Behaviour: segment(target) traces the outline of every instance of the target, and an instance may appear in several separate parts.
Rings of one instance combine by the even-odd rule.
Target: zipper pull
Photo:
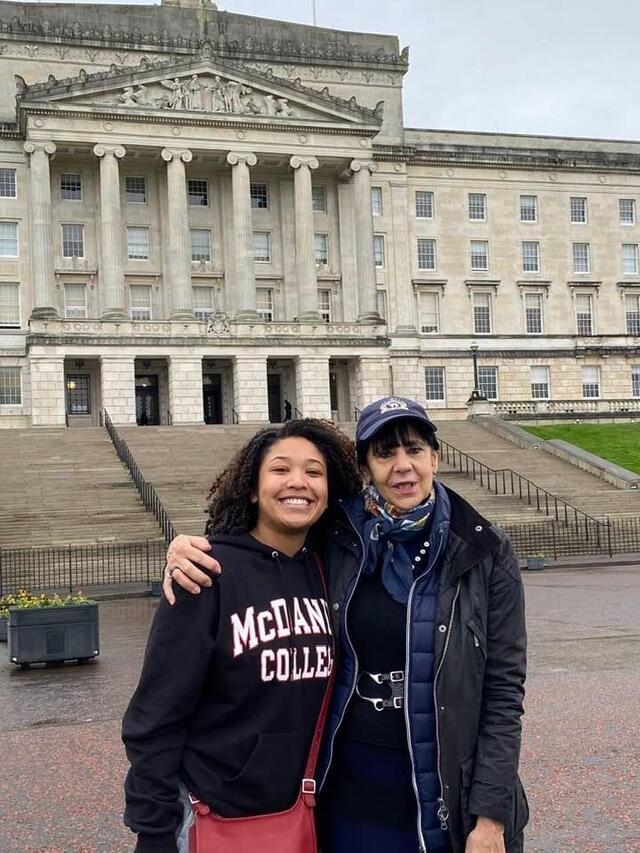
[[[473,634],[474,646],[477,648],[479,648],[480,644],[478,638],[475,634]]]
[[[439,797],[437,800],[439,807],[437,812],[437,816],[440,822],[440,826],[443,831],[447,830],[448,828],[449,811],[443,798]]]

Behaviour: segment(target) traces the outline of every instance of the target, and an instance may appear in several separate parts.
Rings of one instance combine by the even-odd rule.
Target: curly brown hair
[[[329,508],[340,499],[356,495],[362,488],[361,478],[356,462],[354,443],[330,421],[307,418],[288,422],[280,426],[268,427],[258,432],[239,452],[214,482],[210,490],[206,534],[211,535],[222,533],[234,535],[252,530],[256,526],[258,510],[257,504],[251,502],[251,496],[256,493],[260,467],[268,449],[280,440],[291,437],[301,437],[312,443],[323,455],[327,468]]]

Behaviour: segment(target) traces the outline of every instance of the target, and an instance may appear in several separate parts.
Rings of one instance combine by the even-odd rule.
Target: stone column
[[[329,356],[302,355],[297,358],[296,369],[296,398],[297,406],[305,417],[322,418],[331,419],[329,372]]]
[[[135,375],[135,365],[133,356],[111,355],[104,355],[100,357],[101,367],[101,391],[102,405],[115,424],[136,424]]]
[[[342,281],[343,314],[345,322],[355,322],[358,314],[358,285],[355,242],[354,207],[354,189],[350,172],[342,172],[338,177],[337,187],[338,193],[338,209],[340,244],[340,262]]]
[[[250,179],[249,168],[256,165],[257,159],[255,154],[248,152],[232,152],[227,153],[227,161],[232,167],[233,224],[234,234],[234,269],[235,277],[234,288],[236,295],[236,319],[243,321],[257,319],[256,304],[255,269],[253,255],[252,234],[253,230],[250,191]]]
[[[66,420],[66,411],[64,377],[64,356],[35,356],[30,357],[30,370],[32,405],[32,426],[65,426]]]
[[[93,152],[100,160],[100,197],[101,243],[100,278],[102,310],[102,320],[122,320],[127,318],[123,269],[122,231],[120,197],[119,162],[126,154],[124,146],[113,146],[98,144],[93,147]]]
[[[317,283],[315,257],[313,208],[311,171],[317,169],[319,164],[315,157],[302,157],[295,155],[290,158],[290,165],[294,170],[295,256],[295,261],[298,295],[298,320],[304,322],[319,322]]]
[[[169,357],[169,407],[173,424],[202,424],[204,421],[202,357],[186,355],[173,356]]]
[[[361,356],[358,360],[356,375],[356,405],[361,409],[368,404],[390,393],[389,354],[385,351],[376,356]],[[412,394],[409,396],[414,397],[419,395]]]
[[[52,240],[52,212],[49,157],[55,153],[56,147],[53,142],[37,142],[27,141],[24,145],[24,151],[30,155],[31,254],[34,289],[34,307],[31,316],[35,319],[51,319],[59,316],[54,304],[54,270]]]
[[[358,322],[373,323],[378,321],[375,267],[373,256],[373,224],[371,208],[371,173],[377,170],[377,165],[374,161],[364,160],[353,160],[350,165],[350,169],[354,176],[355,204],[355,229],[358,278]]]
[[[194,321],[193,306],[193,295],[191,277],[191,256],[185,164],[192,160],[192,151],[184,149],[179,150],[164,148],[161,153],[161,157],[166,163],[168,225],[165,246],[165,260],[171,304],[170,319],[181,321]]]
[[[251,355],[238,355],[234,357],[233,366],[234,405],[240,423],[253,422],[268,422],[267,371],[267,356]]]
[[[408,209],[408,191],[406,182],[391,182],[391,213],[393,225],[393,252],[394,292],[389,294],[387,329],[391,330],[391,320],[395,321],[395,334],[416,335],[416,300],[411,281],[411,273],[408,225],[410,221]],[[388,263],[391,268],[391,260],[389,256]],[[387,250],[392,248],[387,244]]]

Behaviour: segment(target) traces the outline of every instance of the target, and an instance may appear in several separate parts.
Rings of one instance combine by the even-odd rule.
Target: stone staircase
[[[207,494],[214,479],[238,450],[256,432],[257,426],[213,426],[136,427],[118,427],[119,434],[125,439],[145,478],[154,485],[165,508],[178,532],[200,535],[204,527]],[[488,518],[499,524],[513,524],[544,520],[544,516],[522,501],[514,501],[513,496],[493,495],[478,483],[466,477],[444,463],[441,467],[441,480],[458,492]],[[338,424],[349,435],[354,435],[354,423]]]
[[[619,489],[601,479],[543,451],[520,448],[503,438],[492,433],[478,425],[467,421],[439,421],[439,435],[443,440],[494,469],[508,468],[512,469],[563,500],[594,517],[628,518],[640,517],[640,491]],[[462,495],[466,497],[466,484],[460,482]],[[506,496],[505,503],[514,502],[513,496]],[[472,481],[466,480],[470,487]]]
[[[237,452],[260,427],[255,425],[198,425],[163,427],[118,427],[118,432],[126,442],[145,479],[153,485],[177,532],[198,535],[203,533],[206,517],[205,511],[209,489],[215,479]]]
[[[23,548],[69,544],[122,543],[162,539],[161,532],[153,516],[144,509],[126,468],[119,461],[106,431],[101,428],[86,428],[80,429],[53,428],[6,430],[0,431],[0,458],[2,462],[2,487],[0,491],[0,548]]]

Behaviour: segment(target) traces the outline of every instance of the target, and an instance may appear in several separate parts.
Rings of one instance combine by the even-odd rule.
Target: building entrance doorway
[[[135,380],[136,414],[136,423],[141,426],[150,425],[157,425],[160,423],[159,412],[158,375],[151,374],[149,375],[136,375]]]
[[[277,423],[281,422],[283,418],[282,413],[282,402],[281,377],[279,373],[267,373],[267,380],[268,402],[268,415],[270,423]]]
[[[330,407],[333,420],[344,422],[352,420],[354,415],[351,394],[351,364],[350,360],[330,359],[329,368]]]
[[[222,406],[222,375],[219,373],[203,373],[203,392],[204,420],[205,424],[218,424],[223,423]]]

